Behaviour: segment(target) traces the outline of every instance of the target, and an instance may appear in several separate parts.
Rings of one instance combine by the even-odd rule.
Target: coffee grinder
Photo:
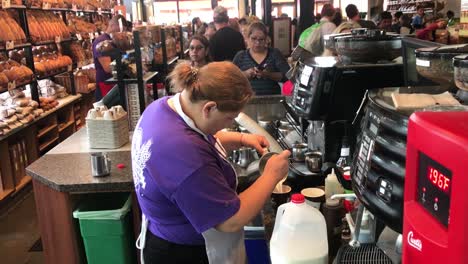
[[[437,263],[442,262],[454,264],[459,263],[468,263],[468,256],[465,251],[468,246],[468,229],[466,223],[466,207],[468,200],[465,187],[468,186],[468,180],[465,167],[468,162],[468,112],[420,112],[414,114],[410,117],[408,129],[404,199],[403,242],[403,263]]]

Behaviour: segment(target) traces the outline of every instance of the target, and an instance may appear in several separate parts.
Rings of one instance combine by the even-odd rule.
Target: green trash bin
[[[84,244],[88,264],[102,264],[106,263],[119,264],[123,264],[136,263],[136,259],[134,238],[131,223],[131,215],[129,212],[131,208],[131,195],[128,193],[109,193],[92,196],[81,203],[78,208],[73,213],[74,218],[79,219],[80,229]]]

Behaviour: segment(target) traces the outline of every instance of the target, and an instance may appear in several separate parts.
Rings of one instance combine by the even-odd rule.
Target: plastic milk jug
[[[291,202],[279,206],[276,217],[273,233],[270,242],[270,255],[272,264],[294,264],[304,263],[311,264],[328,264],[328,247],[326,223],[324,218],[320,211],[305,202],[305,197],[301,194],[293,194],[291,198]]]

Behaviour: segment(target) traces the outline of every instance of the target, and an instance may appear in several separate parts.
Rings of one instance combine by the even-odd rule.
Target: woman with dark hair
[[[198,35],[194,35],[191,39],[189,43],[189,53],[191,64],[193,67],[197,67],[199,68],[205,65],[211,61],[210,57],[209,56],[209,42],[204,36]]]
[[[336,26],[337,27],[343,22],[343,18],[342,13],[340,8],[335,8],[335,13],[333,17],[332,21]]]
[[[246,255],[244,243],[244,228],[260,211],[270,196],[275,186],[288,172],[288,158],[291,153],[287,150],[270,158],[262,174],[248,189],[238,195],[236,192],[237,176],[234,169],[227,160],[226,153],[243,146],[254,148],[262,154],[269,143],[263,136],[222,131],[222,129],[231,126],[234,119],[248,102],[253,93],[248,81],[239,69],[230,62],[212,62],[198,69],[187,63],[179,63],[169,76],[173,87],[180,92],[173,96],[161,98],[147,107],[141,117],[133,134],[131,156],[135,191],[143,216],[142,229],[138,243],[145,264],[156,263],[160,264],[173,263],[181,264],[190,263],[246,263]]]
[[[257,95],[280,94],[281,90],[278,82],[286,80],[285,74],[289,69],[289,65],[279,50],[274,48],[267,48],[267,40],[268,34],[266,26],[260,22],[255,22],[250,25],[247,36],[248,34],[249,49],[238,52],[232,62],[237,65],[243,72],[245,76],[249,79],[253,89]]]

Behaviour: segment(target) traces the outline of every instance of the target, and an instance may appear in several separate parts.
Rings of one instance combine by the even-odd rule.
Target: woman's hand
[[[289,167],[289,156],[291,155],[290,151],[286,150],[284,150],[284,151],[278,154],[271,157],[266,164],[264,169],[264,173],[263,174],[273,175],[275,178],[276,182],[278,182],[286,177],[288,173]]]
[[[246,134],[242,133],[240,141],[241,141],[241,145],[248,147],[250,147],[256,149],[259,154],[263,155],[265,151],[265,148],[269,147],[269,143],[265,137],[260,135],[252,134]]]
[[[254,68],[249,68],[251,69],[248,69],[242,72],[244,73],[244,74],[249,80],[255,78],[256,74],[256,72]]]

